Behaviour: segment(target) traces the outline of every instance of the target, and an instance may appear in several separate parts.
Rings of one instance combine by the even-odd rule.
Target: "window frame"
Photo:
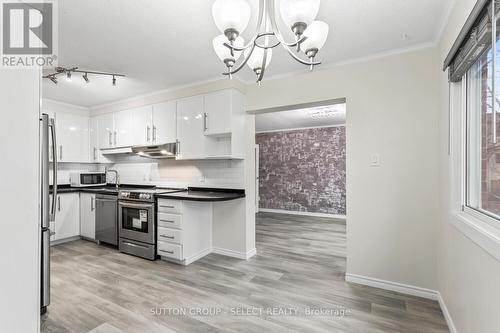
[[[468,103],[467,96],[467,74],[465,74],[460,82],[455,83],[449,82],[449,167],[450,209],[449,221],[454,227],[485,250],[500,262],[500,221],[482,212],[467,206],[467,184],[468,180],[467,171],[468,164],[467,157],[467,122],[468,112],[467,107]]]

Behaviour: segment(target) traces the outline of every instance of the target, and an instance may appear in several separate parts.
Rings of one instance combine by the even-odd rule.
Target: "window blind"
[[[486,50],[492,45],[492,32],[492,1],[495,1],[496,14],[500,6],[500,0],[478,0],[447,56],[444,62],[443,70],[449,69],[449,79],[452,83],[460,81],[466,72],[482,54]],[[496,30],[500,32],[500,28]]]

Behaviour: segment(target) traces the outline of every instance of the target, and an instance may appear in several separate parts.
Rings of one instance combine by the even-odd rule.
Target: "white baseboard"
[[[340,219],[346,219],[346,215],[329,214],[323,213],[305,212],[291,211],[287,210],[275,209],[259,208],[259,212],[277,213],[282,214],[287,214],[304,216],[319,217],[331,218]]]
[[[404,294],[415,296],[438,301],[439,297],[438,291],[419,287],[395,282],[378,279],[370,277],[362,276],[354,274],[348,274],[347,272],[345,279],[347,282],[388,290],[398,292]]]
[[[214,253],[239,259],[247,260],[256,254],[256,250],[255,248],[246,252],[242,252],[226,249],[214,247],[211,252]]]
[[[450,333],[458,333],[457,329],[456,328],[449,312],[443,298],[442,299],[442,295],[438,292],[438,301],[440,306],[443,313],[443,315],[447,323]]]
[[[50,241],[50,245],[53,246],[53,245],[57,245],[74,241],[79,240],[82,238],[79,236],[72,236],[74,237],[70,237],[63,239],[52,241]]]
[[[188,265],[201,258],[211,253],[212,252],[209,247],[209,249],[204,250],[190,257],[185,259],[182,263],[184,265]]]

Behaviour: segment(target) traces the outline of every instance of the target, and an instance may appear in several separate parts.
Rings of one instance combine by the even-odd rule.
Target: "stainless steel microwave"
[[[102,186],[106,185],[106,173],[102,172],[88,172],[74,172],[70,174],[70,182],[72,187],[79,187],[98,186]]]

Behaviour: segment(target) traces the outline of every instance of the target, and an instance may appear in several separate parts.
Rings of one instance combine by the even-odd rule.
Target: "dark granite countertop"
[[[245,191],[237,189],[227,189],[205,188],[201,188],[189,187],[187,191],[176,192],[163,194],[158,194],[157,197],[160,198],[182,200],[214,202],[226,201],[233,200],[245,197]]]
[[[240,189],[229,189],[209,188],[189,187],[187,190],[183,191],[161,194],[155,195],[159,198],[194,201],[215,202],[234,200],[245,197],[245,191]],[[69,185],[59,185],[58,189],[58,193],[69,193],[80,192],[89,193],[117,195],[118,191],[114,185],[111,185],[99,187],[72,187]],[[155,186],[127,185],[122,185],[119,190],[145,188],[151,189]]]

